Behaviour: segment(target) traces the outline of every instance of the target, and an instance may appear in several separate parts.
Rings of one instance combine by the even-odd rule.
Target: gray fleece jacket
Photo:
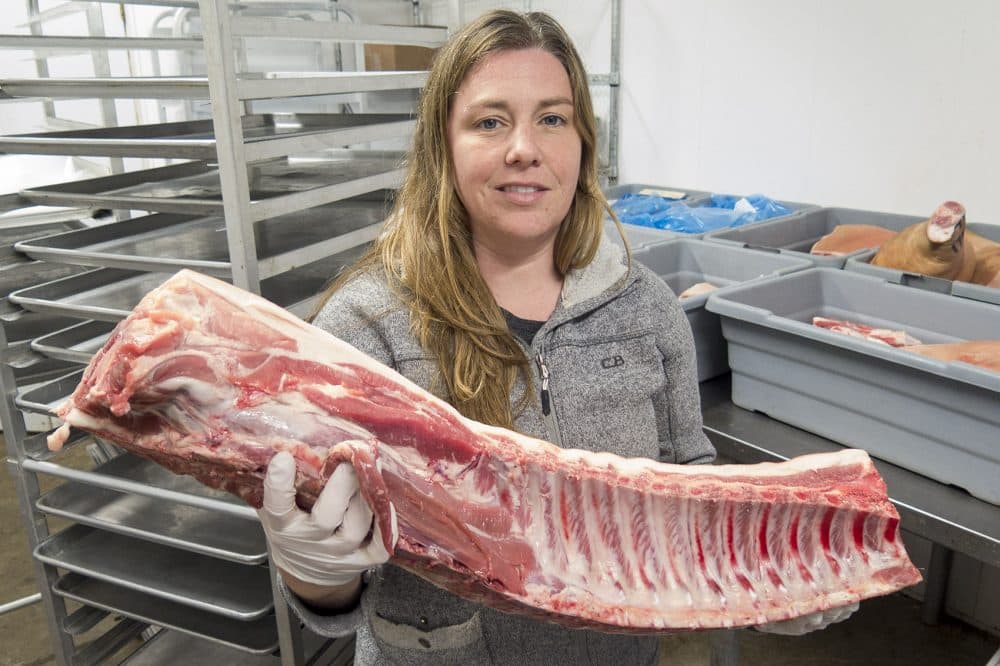
[[[678,300],[664,282],[637,261],[628,268],[622,248],[605,238],[592,264],[567,275],[559,304],[524,352],[534,360],[534,400],[516,419],[517,430],[569,448],[611,452],[626,457],[652,457],[668,463],[710,463],[715,451],[703,432],[692,333]],[[342,636],[357,632],[355,664],[451,665],[504,664],[556,666],[560,664],[657,664],[658,639],[570,629],[496,611],[461,599],[391,564],[369,572],[359,606],[349,612],[327,616],[315,614],[283,587],[291,606],[310,629],[322,635]],[[429,390],[436,386],[434,362],[411,335],[409,313],[377,275],[365,275],[351,281],[328,302],[313,322]],[[548,396],[541,395],[543,367],[549,375]],[[512,397],[520,396],[523,386],[515,386]]]

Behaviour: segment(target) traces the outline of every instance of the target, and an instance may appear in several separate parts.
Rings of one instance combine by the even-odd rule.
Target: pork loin
[[[572,626],[633,633],[743,626],[782,620],[884,594],[919,582],[921,577],[908,558],[899,534],[898,516],[869,457],[861,450],[803,457],[786,463],[745,466],[682,466],[573,450],[466,419],[450,406],[345,343],[263,299],[197,273],[183,271],[146,296],[93,359],[75,393],[57,411],[64,420],[176,471],[232,492],[259,508],[266,465],[277,450],[288,450],[296,457],[298,503],[307,510],[337,465],[347,461],[356,467],[363,493],[388,540],[391,503],[398,519],[398,542],[386,544],[394,562],[457,594],[498,608]],[[57,448],[67,426],[50,439]]]

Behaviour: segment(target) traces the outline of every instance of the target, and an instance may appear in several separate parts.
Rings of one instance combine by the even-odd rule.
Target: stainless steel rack
[[[144,294],[179,268],[191,268],[226,279],[304,316],[327,280],[356,257],[380,230],[388,198],[401,179],[401,153],[366,145],[404,142],[414,128],[413,116],[403,113],[253,113],[254,100],[269,100],[269,108],[289,97],[361,95],[371,92],[422,88],[427,72],[313,71],[249,71],[244,52],[246,40],[288,40],[437,46],[448,30],[414,25],[373,25],[339,22],[329,3],[202,0],[134,0],[124,3],[184,7],[198,16],[201,34],[178,37],[108,37],[100,26],[101,2],[78,2],[44,13],[30,0],[32,34],[0,37],[0,48],[31,50],[40,67],[34,80],[0,78],[0,99],[42,98],[49,116],[55,99],[101,99],[102,108],[113,109],[115,99],[202,99],[211,101],[212,119],[121,127],[108,115],[105,126],[0,137],[0,152],[96,157],[189,160],[162,167],[33,188],[0,197],[0,255],[0,418],[34,557],[34,568],[58,664],[99,663],[141,632],[160,629],[128,663],[159,663],[179,657],[223,663],[349,663],[354,640],[324,640],[301,631],[278,593],[255,511],[235,499],[73,430],[65,448],[86,446],[95,461],[94,469],[80,470],[46,447],[52,408],[67,398],[81,378],[82,367]],[[107,52],[118,48],[202,53],[206,72],[172,77],[119,77],[108,66]],[[94,78],[50,78],[45,58],[65,52],[94,54]],[[42,35],[41,22],[69,11],[85,11],[92,33],[87,37]],[[87,645],[78,644],[78,637],[109,615],[127,618]],[[38,487],[40,474],[63,482],[43,495]],[[48,518],[68,519],[73,525],[51,535]],[[308,22],[293,14],[308,10]]]
[[[300,630],[277,593],[259,524],[251,508],[73,430],[65,448],[86,446],[97,464],[92,470],[78,470],[46,447],[46,431],[56,425],[49,410],[67,398],[80,379],[82,367],[143,294],[179,268],[196,269],[265,295],[299,315],[311,310],[313,294],[379,232],[389,195],[402,178],[401,154],[359,144],[404,141],[414,129],[413,117],[394,113],[304,113],[278,108],[289,98],[342,100],[394,91],[412,91],[425,85],[426,71],[285,71],[285,66],[250,70],[247,41],[285,40],[438,46],[448,30],[416,25],[373,25],[340,21],[344,14],[317,0],[102,0],[70,2],[41,13],[35,0],[28,0],[31,34],[0,36],[0,48],[32,51],[37,64],[37,79],[0,78],[0,102],[41,98],[47,117],[55,118],[53,99],[96,99],[102,106],[105,128],[84,128],[56,119],[65,130],[0,137],[0,152],[111,158],[114,175],[37,187],[0,197],[0,228],[0,414],[34,559],[35,571],[57,661],[62,664],[99,663],[141,632],[161,628],[127,663],[304,663],[350,663],[354,640],[325,641]],[[103,33],[101,2],[181,8],[199,19],[199,34],[112,37]],[[211,119],[120,127],[113,114],[115,99],[173,99],[210,101]],[[121,49],[176,52],[203,58],[204,69],[175,76],[124,77],[113,74],[107,53]],[[616,177],[619,0],[612,2],[612,72],[590,77],[590,84],[611,86],[608,175]],[[46,58],[65,53],[91,54],[95,77],[51,78]],[[41,23],[70,12],[85,13],[89,36],[42,35]],[[109,614],[127,618],[86,646],[77,639]],[[126,157],[188,161],[152,169],[124,172]],[[463,24],[461,2],[448,3],[449,27]],[[52,536],[47,518],[68,519],[74,526]],[[39,474],[63,482],[45,495],[39,490]],[[419,3],[399,0],[418,24]],[[266,104],[271,113],[253,113]]]

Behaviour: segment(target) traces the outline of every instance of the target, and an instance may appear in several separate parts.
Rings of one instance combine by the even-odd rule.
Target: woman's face
[[[574,124],[573,96],[568,76],[560,61],[543,49],[505,50],[487,56],[470,71],[453,97],[448,122],[448,140],[454,166],[456,190],[470,217],[474,245],[501,252],[553,244],[557,232],[573,201],[581,163],[581,140]]]

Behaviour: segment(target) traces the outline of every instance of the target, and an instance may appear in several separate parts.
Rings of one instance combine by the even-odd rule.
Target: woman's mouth
[[[542,186],[534,184],[507,184],[497,188],[498,191],[503,194],[505,200],[513,204],[520,205],[524,205],[533,204],[542,198],[549,189]]]
[[[510,193],[530,193],[542,191],[542,188],[535,186],[509,185],[500,188],[502,191]]]

